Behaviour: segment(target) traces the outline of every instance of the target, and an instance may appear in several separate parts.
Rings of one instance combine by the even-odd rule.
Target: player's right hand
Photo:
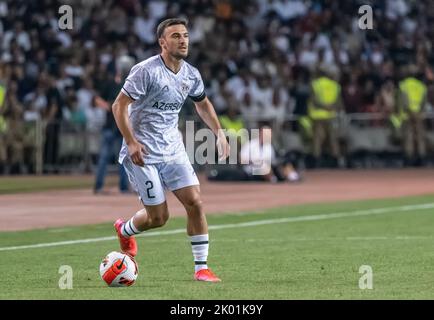
[[[140,166],[144,167],[144,161],[143,157],[148,154],[144,145],[136,141],[132,141],[128,146],[128,148],[129,154],[131,159],[134,164]]]

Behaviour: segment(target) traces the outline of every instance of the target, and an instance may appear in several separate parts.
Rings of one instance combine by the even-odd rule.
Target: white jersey
[[[149,154],[143,157],[145,164],[154,164],[174,160],[186,155],[185,148],[182,141],[182,137],[178,129],[178,115],[188,95],[194,101],[200,101],[205,98],[204,85],[199,71],[184,60],[180,69],[176,74],[166,66],[161,56],[156,55],[133,66],[121,90],[126,95],[135,100],[129,107],[129,117],[135,137],[146,149]],[[128,154],[128,149],[124,139],[119,156],[120,164]]]

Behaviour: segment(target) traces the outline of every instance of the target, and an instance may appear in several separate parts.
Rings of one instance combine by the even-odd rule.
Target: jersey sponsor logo
[[[179,110],[182,106],[182,104],[178,102],[170,103],[164,102],[160,102],[156,101],[152,106],[152,108],[157,109],[162,111],[166,111],[169,110],[174,111]]]

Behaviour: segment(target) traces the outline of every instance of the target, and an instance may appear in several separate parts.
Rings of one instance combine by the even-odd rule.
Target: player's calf
[[[114,226],[118,235],[119,240],[122,251],[132,256],[137,255],[137,244],[134,236],[146,230],[163,226],[167,222],[169,215],[166,204],[164,203],[160,205],[148,207],[137,212],[132,218],[125,222],[119,218],[115,223]]]
[[[156,228],[164,226],[168,219],[168,216],[158,216],[150,219],[150,228]]]

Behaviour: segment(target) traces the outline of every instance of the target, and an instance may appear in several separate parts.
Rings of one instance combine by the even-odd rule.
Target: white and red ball
[[[100,274],[102,279],[108,286],[113,287],[125,287],[130,286],[134,284],[137,278],[138,274],[138,268],[137,264],[133,258],[126,254],[114,251],[108,254],[103,260],[100,265]]]

